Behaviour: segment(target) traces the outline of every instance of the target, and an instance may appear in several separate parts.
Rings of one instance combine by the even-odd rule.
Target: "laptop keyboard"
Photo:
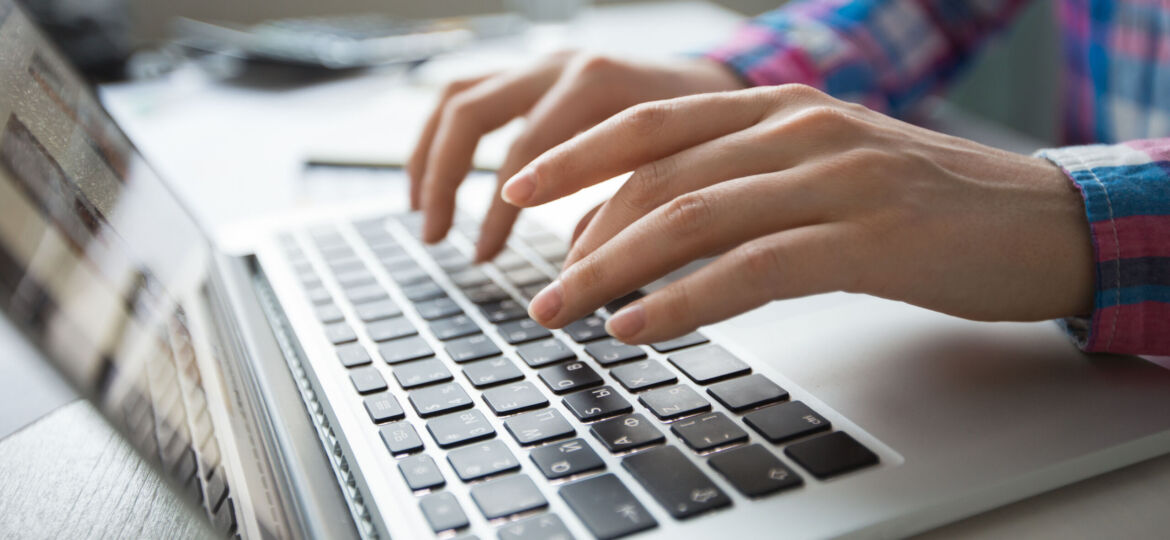
[[[724,348],[697,332],[647,347],[627,345],[605,334],[606,316],[642,296],[637,291],[608,303],[605,309],[552,332],[527,318],[527,301],[547,284],[567,253],[563,241],[527,223],[513,247],[484,267],[474,267],[468,254],[450,240],[428,247],[416,241],[422,217],[412,213],[354,222],[360,248],[333,226],[310,229],[308,237],[329,271],[325,279],[291,236],[282,245],[341,365],[347,367],[356,400],[360,400],[408,486],[415,491],[420,511],[436,533],[468,528],[470,511],[497,525],[499,538],[571,538],[565,523],[576,519],[596,538],[617,538],[660,526],[646,506],[657,505],[674,519],[686,519],[733,505],[733,499],[710,479],[716,474],[748,498],[757,498],[801,488],[804,473],[824,480],[878,463],[877,455],[808,406]],[[358,251],[370,251],[407,300],[404,306],[392,299]],[[611,453],[651,500],[639,498],[607,466],[601,455]],[[537,483],[552,483],[572,515],[555,515]],[[479,225],[461,216],[453,233],[468,240],[459,243],[469,250]],[[439,280],[413,257],[421,250],[447,278]],[[468,483],[470,497],[462,500],[444,487],[453,482]],[[521,460],[530,460],[543,477],[519,474]],[[466,313],[457,298],[475,306],[486,325]],[[455,477],[446,477],[437,460],[446,459]],[[342,295],[331,294],[322,279],[336,282]],[[359,331],[377,345],[370,350],[358,340]],[[386,363],[393,380],[387,380],[374,362]],[[501,441],[510,437],[522,450],[519,455]],[[425,324],[414,323],[405,313],[412,310]],[[356,317],[346,317],[341,304],[348,303]],[[500,418],[504,429],[498,431],[488,417]]]

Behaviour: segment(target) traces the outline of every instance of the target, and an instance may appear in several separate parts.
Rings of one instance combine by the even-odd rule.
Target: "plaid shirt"
[[[1063,138],[1069,146],[1038,153],[1061,167],[1084,196],[1096,260],[1096,300],[1093,314],[1062,321],[1084,350],[1140,354],[1170,354],[1170,137],[1170,120],[1170,3],[1163,0],[1059,0],[1064,72],[1062,104]],[[899,117],[926,96],[939,91],[967,66],[987,37],[1006,24],[1027,0],[798,0],[749,22],[727,43],[707,55],[726,64],[754,85],[802,83]]]

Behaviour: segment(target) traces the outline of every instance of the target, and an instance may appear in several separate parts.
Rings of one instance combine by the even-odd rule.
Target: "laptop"
[[[651,284],[558,331],[541,328],[526,317],[525,302],[555,274],[566,251],[562,224],[523,220],[504,253],[489,265],[470,264],[477,220],[462,214],[448,240],[428,247],[417,240],[421,217],[405,210],[405,180],[400,170],[317,168],[305,174],[381,177],[404,188],[376,212],[311,217],[263,240],[244,256],[220,254],[205,231],[128,140],[67,63],[11,0],[0,0],[0,199],[0,305],[6,318],[88,399],[219,536],[245,538],[710,538],[779,536],[803,538],[904,536],[1170,451],[1170,372],[1139,357],[1080,354],[1054,323],[973,323],[886,300],[841,293],[777,302],[675,340],[643,347],[625,345],[606,336],[602,321],[619,306],[670,281]]]

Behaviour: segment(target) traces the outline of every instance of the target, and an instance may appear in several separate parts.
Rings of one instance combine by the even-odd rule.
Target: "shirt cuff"
[[[1094,310],[1089,316],[1067,318],[1059,322],[1080,348],[1088,352],[1106,352],[1132,354],[1170,354],[1170,138],[1129,142],[1115,145],[1091,145],[1042,150],[1037,155],[1059,165],[1084,198],[1095,259],[1095,287]]]

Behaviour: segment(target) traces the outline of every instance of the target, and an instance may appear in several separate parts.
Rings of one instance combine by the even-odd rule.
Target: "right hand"
[[[469,172],[479,138],[518,117],[527,117],[523,132],[514,140],[498,173],[498,187],[482,225],[475,256],[476,262],[488,261],[501,251],[520,210],[500,199],[500,186],[538,155],[634,104],[694,94],[743,88],[743,83],[719,62],[703,59],[681,59],[670,63],[650,64],[564,51],[545,58],[529,68],[455,81],[446,86],[406,166],[411,180],[411,207],[424,212],[423,240],[431,244],[444,238],[453,221],[456,189]]]

